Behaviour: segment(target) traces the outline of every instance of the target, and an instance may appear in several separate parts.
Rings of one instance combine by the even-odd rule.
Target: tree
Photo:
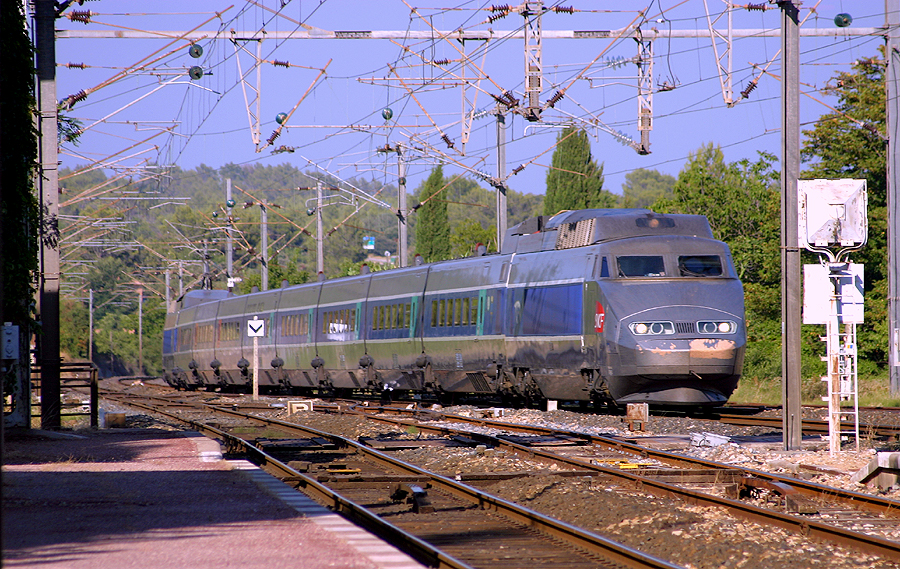
[[[625,178],[626,182],[622,185],[623,195],[621,203],[622,207],[633,208],[651,208],[657,201],[671,196],[676,179],[671,175],[663,174],[656,170],[639,168],[626,174]]]
[[[822,115],[811,130],[806,130],[801,156],[808,165],[803,178],[854,178],[867,180],[868,200],[868,242],[864,248],[852,254],[852,261],[865,264],[865,323],[859,327],[857,344],[861,372],[872,372],[887,365],[888,344],[887,283],[887,212],[886,208],[887,184],[885,97],[885,65],[883,47],[881,55],[857,60],[848,72],[838,72],[828,83],[823,92],[838,97],[835,111]]]
[[[546,175],[546,190],[544,202],[544,215],[554,215],[563,210],[594,208],[615,207],[616,197],[610,192],[603,189],[603,166],[596,163],[591,154],[589,138],[584,130],[573,127],[567,127],[557,136],[557,145],[551,160],[551,166]]]
[[[433,169],[431,174],[419,190],[418,196],[421,206],[417,211],[416,237],[415,250],[427,262],[431,262],[450,258],[451,249],[450,240],[450,228],[447,210],[447,203],[444,198],[445,192],[445,182],[442,171],[442,165]]]
[[[476,247],[479,243],[485,246],[488,252],[493,252],[497,251],[496,235],[496,224],[491,224],[486,230],[480,222],[474,219],[469,219],[454,225],[450,238],[452,258],[460,258],[472,255]]]

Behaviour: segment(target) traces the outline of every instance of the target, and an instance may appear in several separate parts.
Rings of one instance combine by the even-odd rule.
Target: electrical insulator
[[[211,215],[212,215],[213,218],[217,218],[219,214],[218,213],[217,211],[213,211]]]
[[[556,6],[552,8],[554,9],[553,10],[558,13],[562,13],[573,14],[574,12],[574,7],[570,6]]]
[[[441,138],[445,142],[448,147],[448,148],[452,149],[454,148],[454,144],[446,134],[443,134]]]
[[[846,13],[841,13],[834,17],[834,22],[837,27],[848,27],[852,22],[852,18],[850,14]]]
[[[384,120],[390,120],[393,116],[393,112],[391,108],[387,107],[383,109],[382,108],[381,114]]]
[[[272,145],[276,139],[280,136],[280,132],[276,130],[270,136],[267,140],[267,145]]]
[[[272,64],[275,66],[283,67],[288,68],[290,65],[288,61],[273,60]]]
[[[275,120],[279,125],[284,124],[285,120],[286,120],[288,115],[283,112],[281,112],[276,115]]]
[[[203,69],[199,66],[193,66],[188,70],[189,77],[193,80],[198,80],[202,78],[204,74]]]
[[[514,175],[518,174],[520,172],[525,169],[525,165],[523,164],[521,164],[512,170],[511,174]]]
[[[232,199],[230,199],[226,201],[226,205],[230,208],[232,208],[236,205],[236,201]]]
[[[189,48],[189,55],[193,58],[200,58],[203,54],[203,49],[200,45],[196,44],[192,44]]]
[[[86,26],[90,21],[92,14],[90,10],[85,11],[72,11],[68,16],[71,21],[84,23]]]
[[[449,64],[450,60],[446,58],[443,59],[435,60],[434,59],[433,63],[440,66]]]

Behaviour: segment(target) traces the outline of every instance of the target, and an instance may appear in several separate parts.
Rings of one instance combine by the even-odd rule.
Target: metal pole
[[[143,303],[143,289],[139,287],[138,292],[139,307],[138,314],[138,369],[139,375],[143,375],[143,332],[142,318],[143,309],[142,311]]]
[[[179,260],[178,262],[179,272],[179,298],[183,297],[184,293],[183,270],[183,262]]]
[[[316,192],[317,190],[316,213],[316,234],[317,256],[317,274],[324,274],[324,244],[323,229],[322,210],[323,190],[321,182],[317,180]]]
[[[43,429],[57,429],[61,427],[60,385],[59,306],[59,257],[58,210],[59,204],[58,181],[58,163],[55,37],[56,0],[35,0],[36,47],[37,64],[40,146],[38,181],[40,191],[42,219],[39,236],[41,245],[39,304],[38,308],[42,331],[40,338],[41,393],[41,424]]]
[[[402,147],[398,144],[396,148],[398,159],[398,213],[399,233],[398,237],[399,241],[399,266],[404,267],[408,266],[408,231],[406,183],[406,166],[402,154]]]
[[[506,127],[505,114],[500,110],[498,105],[496,126],[497,138],[497,176],[498,180],[497,191],[496,213],[497,233],[497,250],[501,251],[503,241],[507,228],[507,201],[505,177],[506,165]]]
[[[171,289],[170,285],[171,275],[171,270],[167,268],[165,274],[165,304],[167,313],[174,312],[171,297]]]
[[[252,400],[258,400],[259,388],[258,378],[259,376],[259,363],[258,336],[253,336],[253,366],[252,389]]]
[[[801,353],[800,330],[801,321],[800,284],[800,257],[798,221],[798,184],[800,161],[799,146],[799,11],[792,0],[778,2],[782,12],[781,40],[782,46],[782,119],[781,236],[782,300],[782,332],[783,444],[785,450],[800,450],[802,434],[800,403],[801,399]]]
[[[900,274],[900,191],[900,130],[900,108],[898,102],[900,95],[900,0],[886,0],[887,54],[886,85],[887,89],[886,110],[888,137],[887,170],[887,200],[888,294],[889,366],[890,388],[891,395],[895,397],[900,396]]]
[[[93,333],[94,329],[93,318],[94,314],[93,295],[93,290],[89,288],[89,331],[88,354],[88,358],[91,363],[93,360]],[[168,308],[168,301],[167,306]],[[168,278],[168,272],[167,275]]]
[[[269,287],[268,276],[268,243],[267,220],[267,208],[266,201],[262,200],[260,204],[261,212],[261,291],[267,291]]]
[[[233,293],[233,287],[234,283],[233,278],[233,254],[232,229],[233,225],[232,220],[232,209],[229,205],[232,199],[232,181],[230,177],[226,181],[226,216],[227,220],[226,233],[226,279],[228,291]]]

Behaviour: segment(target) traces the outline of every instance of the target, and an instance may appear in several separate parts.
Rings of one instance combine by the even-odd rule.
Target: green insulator
[[[387,107],[381,111],[381,113],[382,117],[386,120],[390,120],[393,116],[393,112],[391,108]]]
[[[834,22],[837,27],[846,27],[850,26],[852,22],[852,18],[850,14],[846,13],[841,13],[834,17]]]
[[[200,58],[203,54],[203,49],[200,45],[196,44],[192,44],[189,49],[189,55],[194,58]]]
[[[202,67],[198,66],[193,66],[188,70],[189,77],[193,80],[198,80],[202,78],[204,74]]]
[[[283,112],[281,112],[276,115],[275,119],[276,121],[279,125],[284,124],[285,120],[286,120],[288,115]]]

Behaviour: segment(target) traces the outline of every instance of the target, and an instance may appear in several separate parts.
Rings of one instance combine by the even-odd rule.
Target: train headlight
[[[656,321],[654,322],[638,322],[632,323],[628,326],[634,335],[653,335],[674,334],[675,328],[672,322],[666,321]]]
[[[731,321],[701,321],[697,322],[697,330],[703,334],[729,334],[734,333],[737,329],[736,323]]]

